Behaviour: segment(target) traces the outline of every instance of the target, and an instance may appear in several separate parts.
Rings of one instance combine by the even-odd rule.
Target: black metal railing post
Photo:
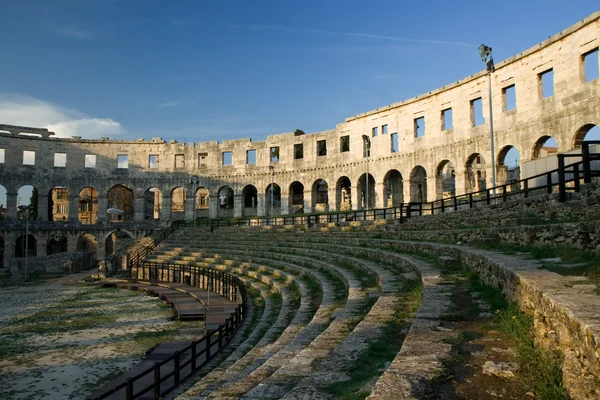
[[[563,202],[566,201],[566,195],[565,166],[565,162],[564,155],[560,154],[556,157],[558,157],[558,172],[559,194],[559,202]]]

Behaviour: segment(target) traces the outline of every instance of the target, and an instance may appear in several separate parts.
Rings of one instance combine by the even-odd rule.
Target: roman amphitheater
[[[131,140],[59,138],[45,129],[0,124],[0,182],[7,192],[0,229],[1,270],[7,284],[37,275],[70,272],[99,265],[103,273],[140,280],[157,279],[202,286],[195,278],[198,270],[208,268],[239,277],[250,290],[240,331],[196,376],[168,393],[177,398],[354,398],[387,399],[410,398],[569,398],[542,396],[542,390],[513,377],[526,367],[491,372],[484,367],[518,365],[514,349],[489,346],[499,331],[483,328],[496,322],[494,313],[505,314],[481,287],[495,288],[532,318],[536,347],[557,357],[565,396],[583,399],[600,398],[600,261],[600,184],[585,177],[594,161],[585,165],[586,134],[600,125],[600,81],[599,76],[600,16],[599,11],[537,45],[497,64],[492,72],[484,71],[419,96],[347,118],[331,130],[305,134],[301,131],[271,135],[264,142],[245,139],[183,144],[158,138]],[[379,347],[394,351],[381,365],[366,363]],[[22,186],[33,186],[32,207],[23,207]],[[520,166],[510,168],[507,155],[512,148],[520,153]],[[568,262],[571,253],[589,254],[587,259]],[[493,144],[490,138],[489,104],[493,110]],[[363,397],[346,397],[344,385]],[[371,373],[365,378],[356,368],[363,365]],[[561,165],[582,161],[567,172]],[[180,275],[164,272],[165,264]],[[536,248],[547,254],[536,258]]]

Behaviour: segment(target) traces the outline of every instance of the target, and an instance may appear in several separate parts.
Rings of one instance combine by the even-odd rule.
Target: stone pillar
[[[307,189],[305,188],[303,196],[304,213],[310,213],[314,212],[312,205],[312,190],[311,188]]]
[[[408,203],[412,201],[411,196],[411,181],[409,180],[405,180],[403,186],[403,193],[404,203]]]
[[[358,184],[351,187],[351,192],[355,194],[354,195],[355,199],[353,201],[353,205],[352,209],[355,210],[362,210],[363,208],[363,194],[361,190],[359,190],[359,186]]]
[[[36,241],[36,257],[45,256],[47,255],[47,250],[48,238],[46,235],[40,236],[30,233],[31,236],[35,237]]]
[[[385,198],[384,194],[385,186],[383,183],[375,183],[374,192],[370,193],[375,195],[374,200],[376,201],[371,201],[375,208],[383,208],[387,207],[387,204],[385,204]]]
[[[144,210],[145,206],[144,199],[145,201],[143,194],[140,196],[136,196],[134,202],[134,216],[133,216],[135,221],[143,221],[144,219]]]
[[[328,189],[328,210],[331,211],[337,211],[336,201],[337,199],[336,195],[337,195],[336,191],[336,187],[334,185],[333,187],[329,186]]]
[[[437,196],[437,188],[436,179],[435,175],[430,177],[426,178],[427,198],[423,200],[426,202],[428,201],[432,201],[436,200]]]
[[[209,217],[212,218],[217,218],[218,216],[218,209],[219,205],[218,198],[215,196],[210,195],[209,200]]]
[[[69,206],[68,219],[69,223],[77,223],[78,221],[78,204],[79,198],[78,194],[71,194],[70,192],[69,197]]]
[[[37,221],[48,221],[49,205],[49,197],[47,193],[49,193],[47,191],[41,192],[43,191],[38,191],[38,200]]]
[[[106,240],[101,236],[100,235],[97,239],[96,244],[96,260],[100,262],[100,261],[104,261],[106,256]]]
[[[9,268],[9,263],[15,256],[15,244],[16,238],[15,234],[11,232],[5,235],[4,238],[4,268]]]
[[[103,196],[99,195],[98,198],[98,214],[97,222],[99,223],[103,223],[107,221],[107,216],[106,212],[108,205],[108,201],[106,196]]]
[[[243,196],[241,193],[238,193],[234,194],[234,217],[242,217],[243,213],[242,211],[244,206],[243,201]]]
[[[286,215],[290,213],[290,194],[287,192],[283,192],[283,189],[281,192],[281,215]]]
[[[17,192],[7,191],[7,195],[6,214],[6,219],[9,220],[16,220],[17,218],[17,196],[18,196]]]
[[[171,221],[171,194],[169,193],[164,193],[163,191],[162,208],[160,218],[160,220],[165,221]]]
[[[267,209],[267,205],[270,201],[270,198],[268,202],[265,194],[259,192],[257,195],[257,216],[265,216],[269,214],[270,210]]]
[[[466,188],[466,174],[464,170],[455,170],[455,195],[459,196],[467,193]]]

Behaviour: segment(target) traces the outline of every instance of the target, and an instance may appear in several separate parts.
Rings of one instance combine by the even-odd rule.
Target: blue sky
[[[598,1],[579,0],[575,2],[521,1],[432,1],[426,2],[327,0],[186,1],[68,0],[18,1],[0,0],[3,22],[0,49],[3,59],[0,80],[0,122],[48,127],[65,136],[126,138],[130,139],[160,137],[191,142],[249,137],[261,141],[268,135],[302,129],[307,132],[332,129],[346,117],[421,94],[484,69],[476,49],[482,42],[493,47],[496,63],[526,49],[577,22],[598,9]]]

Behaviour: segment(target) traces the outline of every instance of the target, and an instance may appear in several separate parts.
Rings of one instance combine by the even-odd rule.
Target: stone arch
[[[38,216],[38,190],[35,186],[28,184],[22,186],[18,189],[17,196],[17,205],[18,209],[17,214],[17,219],[22,220],[27,219],[32,220],[36,220]]]
[[[477,153],[472,153],[467,159],[465,163],[465,193],[477,192],[486,189],[486,165],[485,160],[481,154]]]
[[[351,183],[350,179],[346,176],[342,176],[337,180],[336,187],[336,209],[342,211],[348,211],[352,209],[351,187]]]
[[[266,215],[281,215],[281,189],[279,185],[275,183],[269,183],[265,191],[265,199],[266,209],[265,211]]]
[[[183,186],[179,186],[171,189],[171,220],[185,220],[185,190]]]
[[[317,179],[313,184],[311,189],[312,207],[312,212],[325,212],[329,211],[328,196],[328,183],[323,179]]]
[[[49,255],[60,253],[68,252],[68,240],[66,236],[56,236],[50,238],[47,243],[47,250],[46,254]]]
[[[234,217],[234,205],[235,207],[234,198],[234,190],[228,185],[220,187],[217,193],[218,203],[218,216],[223,217]]]
[[[572,148],[577,148],[581,147],[581,142],[587,137],[590,132],[595,136],[599,136],[596,140],[600,139],[600,127],[595,124],[591,123],[587,123],[580,127],[575,133],[573,140]]]
[[[37,251],[37,241],[35,237],[31,234],[27,235],[23,234],[16,239],[15,244],[15,258],[36,257]]]
[[[412,170],[410,174],[410,202],[418,202],[420,203],[427,202],[428,197],[427,194],[427,173],[424,167],[417,165]]]
[[[534,144],[532,151],[532,159],[544,158],[550,155],[557,154],[558,150],[558,144],[552,136],[548,135],[544,135],[537,140]]]
[[[87,251],[91,252],[93,256],[92,256],[95,261],[97,258],[97,243],[96,239],[91,233],[86,233],[81,235],[78,239],[77,244],[77,250],[83,251]]]
[[[455,170],[454,166],[452,162],[448,160],[442,160],[438,165],[436,169],[436,194],[435,198],[438,200],[454,196],[456,193]]]
[[[370,174],[362,174],[359,178],[357,184],[357,189],[359,197],[358,200],[358,209],[370,209],[374,208],[376,198],[375,183],[376,183],[374,177]],[[368,186],[367,183],[367,175],[368,177]],[[367,185],[368,187],[368,196],[367,193]]]
[[[108,202],[107,203],[108,209],[115,209],[123,212],[110,213],[107,219],[112,222],[119,222],[133,220],[134,216],[134,191],[124,184],[116,184],[109,189],[107,197]]]
[[[498,154],[496,165],[496,184],[497,186],[518,181],[520,178],[520,154],[517,148],[511,145],[507,145],[502,147]]]
[[[68,220],[69,214],[70,196],[70,192],[68,188],[60,186],[56,186],[51,188],[48,194],[48,215],[47,217],[49,221],[63,221]]]
[[[106,264],[107,271],[116,271],[119,267],[124,268],[127,266],[122,264],[126,262],[126,257],[121,257],[119,254],[121,250],[127,247],[131,243],[134,236],[128,231],[119,229],[111,232],[106,235],[105,242],[105,250]]]
[[[82,188],[79,192],[78,199],[78,218],[81,224],[96,224],[98,217],[98,193],[96,189],[90,186]]]
[[[289,189],[290,196],[289,199],[290,202],[289,207],[291,214],[304,213],[304,186],[300,181],[295,181],[290,184]]]
[[[253,216],[257,215],[258,193],[257,188],[253,185],[246,185],[242,190],[242,199],[243,207],[242,214],[245,216]]]
[[[384,207],[394,207],[399,206],[404,202],[403,193],[403,179],[401,174],[397,169],[393,169],[388,171],[384,177],[383,194],[384,204],[383,202]]]
[[[205,217],[209,217],[210,198],[210,194],[209,190],[205,187],[199,187],[196,191],[195,198],[196,218]]]
[[[162,210],[162,193],[159,188],[155,187],[151,187],[146,190],[143,195],[144,201],[144,220],[156,220],[160,219],[161,214]]]

